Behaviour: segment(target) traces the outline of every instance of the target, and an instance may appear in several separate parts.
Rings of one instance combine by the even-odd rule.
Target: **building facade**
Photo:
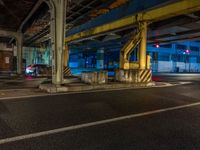
[[[151,54],[152,60],[152,68],[153,72],[200,72],[200,44],[197,42],[180,42],[182,43],[171,44],[155,45],[148,46],[148,52],[150,56]]]
[[[148,45],[147,50],[147,54],[151,55],[151,65],[153,72],[200,72],[200,42],[178,42],[180,43],[166,44],[152,45]],[[93,48],[87,49],[70,49],[70,53],[69,66],[75,74],[78,72],[91,70],[102,69],[115,69],[119,67],[119,57],[120,47],[109,48],[105,47],[106,48],[97,49]],[[30,64],[47,64],[51,65],[51,52],[50,48],[32,48],[24,47],[24,59],[26,59],[26,66]],[[137,51],[133,51],[131,58],[131,60],[136,60]]]

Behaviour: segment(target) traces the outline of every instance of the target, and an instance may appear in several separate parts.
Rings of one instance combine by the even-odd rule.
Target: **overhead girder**
[[[37,2],[31,10],[28,15],[21,24],[19,28],[20,32],[21,30],[22,32],[23,28],[28,21],[31,17],[32,15],[33,17],[33,15],[41,5],[42,3],[46,1],[47,0],[38,0]]]
[[[11,31],[3,30],[0,29],[0,36],[7,37],[12,37],[17,38],[18,36],[18,32]]]
[[[151,0],[151,2],[148,1],[150,0],[142,0],[142,3],[141,0],[129,0],[125,5],[121,6],[120,7],[109,11],[109,13],[104,14],[97,17],[89,21],[82,24],[79,23],[79,25],[75,26],[66,33],[66,36],[72,35],[76,33],[90,29],[95,27],[98,26],[118,20],[137,13],[139,12],[143,12],[144,10],[148,10],[159,6],[167,3],[171,3],[173,1],[169,0]],[[108,3],[110,2],[113,2],[115,0],[109,0],[109,2],[106,2],[104,6],[101,7],[105,7],[112,3]]]
[[[185,0],[181,0],[183,1],[174,2],[174,3],[163,6],[150,10],[132,15],[131,16],[116,20],[112,22],[101,25],[75,34],[68,36],[65,38],[65,42],[69,42],[86,38],[100,34],[126,27],[130,26],[137,25],[138,22],[143,21],[150,23],[167,19],[179,15],[192,13],[197,11],[200,10],[200,1],[198,0],[189,0],[191,1]]]
[[[126,4],[128,1],[129,0],[114,0],[113,2],[111,1],[109,5],[105,7],[100,8],[96,10],[96,9],[92,11],[93,12],[89,15],[92,17],[96,17],[100,15],[108,13],[109,11],[116,8],[121,6],[122,5]]]

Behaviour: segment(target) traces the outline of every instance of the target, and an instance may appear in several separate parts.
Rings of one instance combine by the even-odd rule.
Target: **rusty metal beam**
[[[145,21],[149,23],[162,20],[176,16],[184,14],[187,14],[198,11],[200,10],[200,1],[198,0],[184,0],[176,2],[167,5],[166,6],[162,6],[159,8],[140,13],[124,18],[114,21],[110,23],[105,24],[92,28],[88,30],[83,31],[66,37],[65,42],[69,42],[86,38],[96,35],[111,31],[115,30],[129,26],[132,26],[136,24],[141,21]]]

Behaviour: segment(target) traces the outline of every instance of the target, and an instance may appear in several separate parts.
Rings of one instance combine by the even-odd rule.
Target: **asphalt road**
[[[153,74],[153,80],[156,81],[172,82],[181,81],[190,81],[197,82],[195,81],[199,82],[200,80],[200,73],[157,73]]]
[[[200,148],[200,88],[200,81],[196,75],[196,78],[187,76],[186,81],[193,81],[189,84],[170,87],[142,89],[126,90],[105,91],[71,94],[67,94],[37,97],[0,100],[0,150],[199,150]],[[167,80],[176,81],[181,78],[177,77],[174,78],[159,76],[162,80]]]

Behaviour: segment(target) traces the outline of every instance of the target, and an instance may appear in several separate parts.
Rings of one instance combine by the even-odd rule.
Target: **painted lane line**
[[[185,108],[187,108],[200,105],[200,102],[195,102],[197,103],[193,103],[185,105],[178,106],[161,109],[150,111],[145,112],[141,113],[128,115],[104,120],[98,121],[82,124],[70,126],[56,129],[45,131],[33,133],[25,135],[18,136],[2,139],[0,139],[0,145],[3,144],[14,142],[18,141],[25,140],[33,138],[55,134],[64,132],[76,130],[84,128],[92,127],[94,126],[106,124],[115,122],[120,121],[122,121],[128,119],[132,119],[134,118],[146,116],[156,114],[169,111],[177,110]]]

